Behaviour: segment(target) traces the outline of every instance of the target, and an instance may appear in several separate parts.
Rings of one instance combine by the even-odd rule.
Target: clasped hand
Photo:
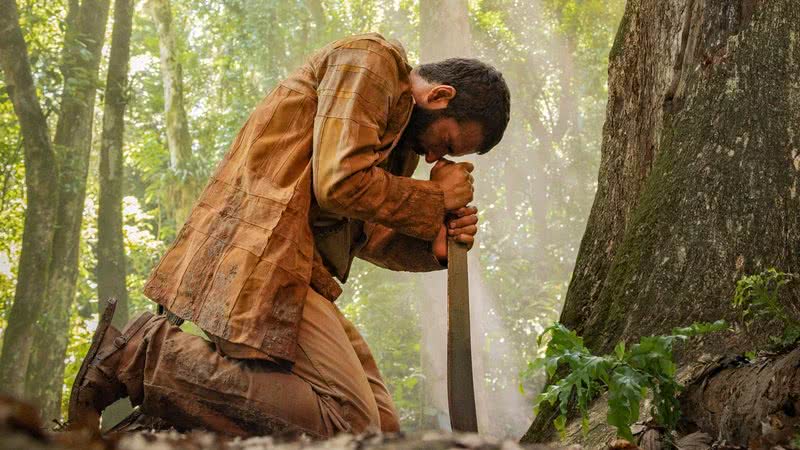
[[[469,204],[473,199],[473,194],[474,190],[473,185],[474,180],[471,174],[475,166],[468,162],[463,162],[457,163],[444,159],[440,159],[432,168],[430,174],[430,180],[437,183],[444,193],[444,204],[445,208],[448,212],[452,212]]]
[[[458,163],[441,159],[434,166],[431,170],[430,179],[438,183],[444,194],[445,208],[447,212],[447,218],[440,231],[433,243],[433,253],[441,261],[447,260],[447,238],[451,237],[457,241],[465,244],[471,249],[474,243],[478,220],[476,207],[467,206],[473,199],[473,185],[474,179],[471,173],[474,167],[471,163],[466,162]]]

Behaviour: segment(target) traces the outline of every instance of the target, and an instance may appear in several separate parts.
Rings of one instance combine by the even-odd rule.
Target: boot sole
[[[68,414],[68,423],[76,423],[80,420],[77,416],[78,408],[77,400],[80,387],[83,384],[84,378],[96,355],[107,330],[110,326],[117,303],[115,299],[110,299],[100,318],[89,349],[82,363],[73,383],[70,396]]]

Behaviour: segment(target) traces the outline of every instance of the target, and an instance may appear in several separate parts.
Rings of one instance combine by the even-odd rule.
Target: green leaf
[[[560,437],[562,440],[566,439],[566,415],[559,415],[553,422],[554,426],[558,432]]]
[[[779,302],[779,291],[781,287],[798,278],[796,274],[780,272],[774,268],[770,268],[760,273],[743,277],[738,281],[732,302],[733,307],[740,310],[742,324],[747,328],[756,320],[763,318],[767,320],[778,319],[783,325],[781,332],[769,338],[775,347],[783,347],[791,345],[800,340],[800,323],[788,314],[785,307]]]
[[[620,341],[615,347],[614,349],[614,353],[617,359],[621,361],[624,359],[625,351],[625,343],[624,341]]]
[[[676,394],[682,389],[674,378],[676,371],[672,350],[674,341],[727,328],[725,321],[717,321],[713,323],[694,323],[687,327],[673,329],[673,335],[643,337],[628,349],[622,341],[615,346],[613,354],[601,356],[594,355],[584,346],[582,338],[558,323],[545,330],[549,337],[545,357],[534,363],[535,367],[544,367],[552,378],[561,366],[568,369],[563,377],[556,379],[537,397],[535,412],[543,401],[558,406],[559,410],[556,427],[564,426],[570,403],[574,399],[581,415],[581,426],[584,433],[588,428],[588,405],[604,389],[608,389],[608,423],[616,428],[618,436],[632,440],[630,426],[639,419],[641,403],[650,389],[654,397],[651,412],[659,424],[670,430],[676,426],[680,412]]]
[[[721,331],[727,328],[729,324],[724,320],[718,320],[712,323],[704,322],[695,322],[688,327],[672,329],[672,335],[678,337],[689,337]]]

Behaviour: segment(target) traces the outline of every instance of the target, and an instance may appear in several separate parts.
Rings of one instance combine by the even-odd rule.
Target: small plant
[[[673,342],[694,336],[717,331],[727,328],[727,323],[721,320],[713,323],[695,323],[688,327],[674,329],[671,335],[643,337],[628,350],[623,342],[617,343],[613,355],[595,356],[584,346],[582,337],[558,323],[550,326],[537,338],[540,346],[545,335],[551,336],[544,356],[529,364],[528,374],[544,366],[550,378],[555,375],[559,366],[564,365],[569,369],[569,373],[549,386],[536,400],[536,414],[541,403],[559,404],[559,416],[553,421],[556,428],[564,438],[570,399],[574,394],[582,419],[583,433],[588,433],[588,406],[590,401],[604,390],[608,390],[608,423],[616,428],[618,436],[633,441],[630,426],[638,420],[640,404],[650,390],[653,394],[651,413],[658,424],[669,430],[673,430],[680,416],[679,405],[676,395],[683,387],[675,380],[676,365],[673,359]]]
[[[797,275],[777,271],[776,269],[771,268],[761,273],[742,277],[737,283],[735,294],[732,303],[733,307],[741,310],[742,320],[747,328],[757,319],[779,319],[783,325],[781,336],[771,336],[770,339],[773,345],[779,348],[784,348],[797,343],[800,338],[800,322],[791,318],[779,301],[778,296],[779,288],[798,278]]]

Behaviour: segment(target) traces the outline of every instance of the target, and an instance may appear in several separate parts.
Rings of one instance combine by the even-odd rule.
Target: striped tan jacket
[[[374,33],[339,40],[321,49],[265,97],[250,116],[216,170],[177,237],[150,276],[144,290],[145,295],[215,337],[290,362],[294,361],[298,328],[308,286],[334,301],[341,291],[331,274],[345,282],[354,255],[394,270],[425,271],[442,268],[431,253],[431,242],[438,233],[445,215],[442,190],[434,183],[410,178],[419,159],[411,149],[396,148],[414,106],[408,77],[410,70],[402,47]]]

